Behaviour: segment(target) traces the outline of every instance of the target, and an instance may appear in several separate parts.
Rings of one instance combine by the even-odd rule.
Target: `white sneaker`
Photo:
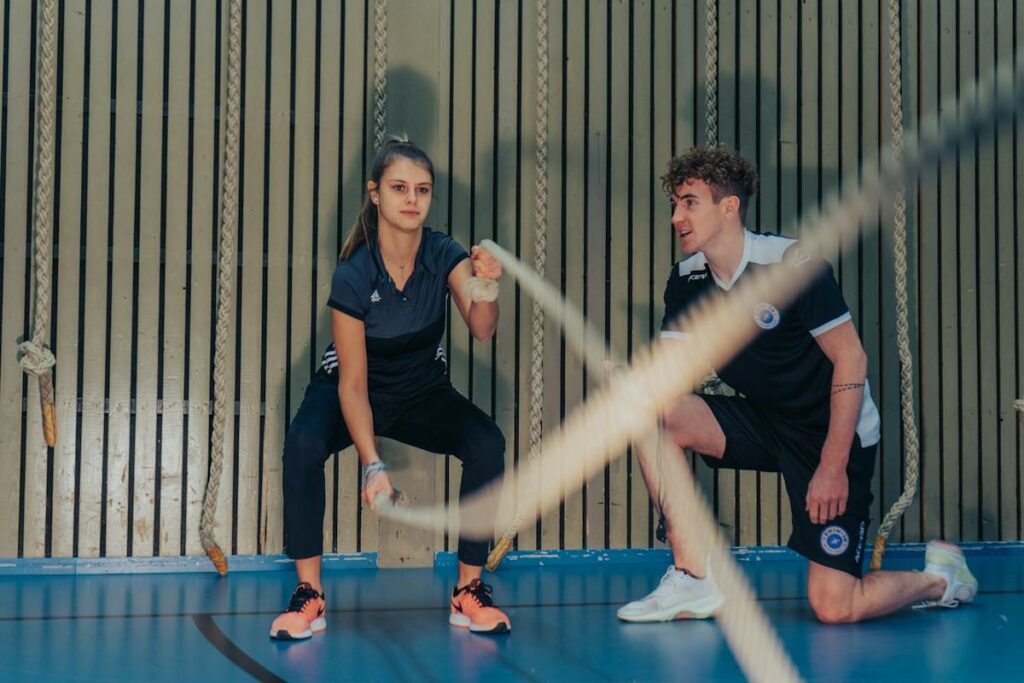
[[[628,603],[617,611],[618,619],[630,622],[659,622],[685,618],[704,619],[712,616],[724,600],[709,572],[706,578],[698,579],[670,566],[662,578],[657,588],[643,599]]]
[[[962,550],[955,545],[933,540],[927,544],[925,559],[926,563],[925,572],[942,578],[946,583],[946,588],[941,600],[921,603],[919,607],[938,607],[956,608],[959,604],[971,602],[977,594],[978,582],[969,570]]]

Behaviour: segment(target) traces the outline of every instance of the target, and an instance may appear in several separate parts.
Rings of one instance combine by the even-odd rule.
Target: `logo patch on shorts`
[[[849,536],[844,528],[836,525],[831,525],[823,530],[820,541],[821,546],[825,553],[831,556],[837,556],[842,554],[848,549],[850,542]]]
[[[775,328],[781,320],[781,316],[779,312],[775,307],[768,303],[760,303],[754,309],[754,319],[757,325],[763,329],[767,330]]]

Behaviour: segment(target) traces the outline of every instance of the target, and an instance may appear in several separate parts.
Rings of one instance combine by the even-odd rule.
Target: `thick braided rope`
[[[908,315],[907,250],[905,187],[897,190],[894,205],[894,261],[896,282],[897,326],[897,346],[900,365],[901,417],[903,427],[905,468],[903,491],[884,518],[877,531],[871,565],[872,569],[880,569],[886,543],[893,527],[905,510],[911,505],[917,489],[919,469],[919,444],[914,409],[913,384],[913,359],[910,347]],[[902,156],[903,145],[901,55],[901,31],[900,0],[889,0],[890,84],[892,155],[898,161]]]
[[[692,539],[692,550],[700,557],[710,557],[715,579],[727,598],[725,607],[716,615],[742,668],[750,679],[775,682],[798,680],[798,674],[759,605],[744,575],[736,566],[710,510],[687,468],[681,451],[655,427],[648,425],[638,440],[638,454],[646,473],[660,472],[662,478],[656,482],[658,489],[673,492],[662,508],[673,527],[680,528],[687,539]],[[502,263],[503,267],[517,282],[521,289],[563,329],[566,342],[599,381],[609,377],[601,370],[609,360],[615,368],[625,367],[621,360],[615,357],[601,335],[588,325],[579,309],[567,302],[557,289],[507,251],[490,240],[484,240],[480,245]],[[510,532],[513,536],[524,522],[524,511],[534,509],[523,504],[515,514]],[[536,464],[543,443],[537,440],[527,462]],[[661,461],[664,452],[677,455]],[[552,475],[543,470],[545,478]]]
[[[536,460],[525,463],[460,503],[459,532],[467,538],[487,539],[493,531],[492,514],[504,486],[522,474],[538,478],[538,489],[525,491],[523,504],[546,512],[558,504],[564,491],[579,486],[623,451],[628,443],[645,437],[665,407],[698,384],[701,366],[720,366],[748,343],[759,331],[749,312],[766,298],[777,307],[783,306],[817,275],[816,270],[786,263],[752,274],[724,297],[702,303],[684,316],[679,326],[693,335],[685,352],[662,342],[637,353],[631,366],[569,415],[561,427],[548,435]],[[958,148],[960,142],[1012,120],[1024,103],[1024,48],[1016,54],[1015,63],[1001,65],[996,76],[969,88],[961,106],[946,101],[940,117],[929,117],[921,129],[919,142],[912,139],[900,161],[885,153],[880,168],[864,167],[862,180],[848,179],[840,196],[829,199],[821,214],[813,214],[801,223],[802,242],[806,250],[827,253],[839,250],[862,230],[875,227],[880,207],[892,198],[896,188],[915,182],[924,169],[931,168]],[[385,496],[374,502],[381,515],[422,528],[449,529],[449,506],[411,509],[390,505]],[[784,680],[784,675],[759,665],[744,673],[757,680]],[[734,634],[729,637],[730,645],[744,647],[744,639]],[[560,466],[571,459],[577,467]]]
[[[717,0],[707,0],[706,7],[706,29],[707,35],[706,46],[706,144],[709,148],[718,145],[718,134],[717,130],[718,118],[717,93],[718,83],[718,21]]]
[[[718,143],[718,105],[717,100],[718,78],[718,15],[717,0],[707,0],[706,9],[706,30],[707,34],[706,45],[706,147],[715,147]],[[720,394],[725,393],[723,384],[715,372],[711,371],[703,380],[697,391],[706,394]]]
[[[385,136],[386,123],[387,41],[388,24],[387,13],[387,0],[376,0],[374,8],[374,133],[375,149],[379,149],[383,144]]]
[[[240,117],[242,0],[229,0],[228,55],[227,67],[226,120],[223,181],[221,203],[221,231],[219,245],[217,291],[217,314],[215,332],[215,351],[213,363],[214,398],[214,413],[211,440],[210,464],[200,524],[200,539],[203,547],[221,575],[226,574],[228,568],[226,560],[214,537],[216,508],[222,471],[225,446],[225,427],[229,417],[229,395],[225,380],[234,284],[237,229]]]
[[[51,369],[55,364],[55,359],[48,347],[50,332],[50,276],[52,221],[52,203],[54,184],[56,60],[57,55],[57,0],[40,0],[41,25],[38,82],[38,137],[36,167],[36,199],[34,253],[35,296],[32,339],[19,344],[20,363],[24,371],[38,378],[44,437],[48,446],[53,447],[56,441],[56,430],[53,382]]]
[[[534,270],[540,278],[544,278],[546,265],[547,185],[549,60],[548,49],[548,0],[537,0],[537,56],[538,62],[537,79],[535,217]],[[535,301],[532,310],[532,332],[529,423],[530,433],[529,457],[535,457],[543,436],[544,376],[544,308]],[[494,571],[510,547],[527,511],[520,509],[517,513],[513,525],[502,534],[488,558],[486,565],[489,571]]]

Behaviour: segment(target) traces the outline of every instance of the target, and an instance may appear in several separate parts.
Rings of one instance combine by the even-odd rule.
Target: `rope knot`
[[[39,376],[44,374],[56,365],[55,355],[44,345],[40,346],[31,341],[26,341],[19,344],[18,349],[20,355],[19,362],[25,372],[34,376]]]
[[[492,302],[497,300],[499,292],[499,285],[497,280],[477,277],[472,277],[466,282],[465,289],[466,293],[472,301]]]

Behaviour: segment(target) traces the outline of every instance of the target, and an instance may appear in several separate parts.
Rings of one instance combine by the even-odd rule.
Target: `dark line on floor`
[[[192,620],[206,639],[231,662],[257,680],[266,683],[283,683],[285,679],[280,678],[251,658],[222,632],[209,614],[191,614]]]

